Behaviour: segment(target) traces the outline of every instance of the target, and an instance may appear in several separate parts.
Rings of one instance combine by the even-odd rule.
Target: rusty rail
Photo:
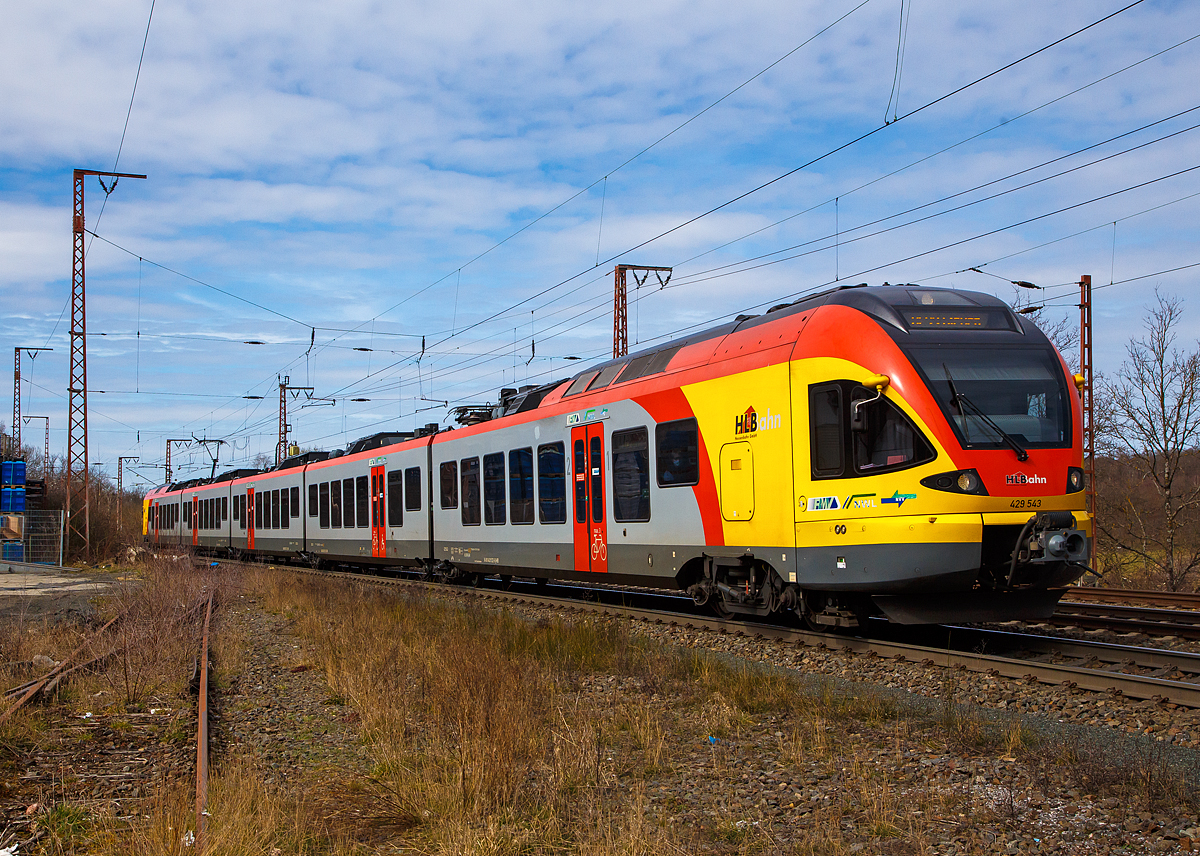
[[[195,844],[197,853],[204,853],[207,829],[207,807],[209,760],[208,695],[209,671],[209,635],[214,594],[210,593],[207,600],[201,644],[198,707],[197,753],[196,760],[196,834]]]

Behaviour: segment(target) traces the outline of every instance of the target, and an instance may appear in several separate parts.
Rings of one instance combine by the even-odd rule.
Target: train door
[[[199,497],[193,496],[191,515],[192,541],[192,547],[198,546],[199,505]]]
[[[574,484],[574,506],[573,525],[574,547],[574,569],[603,573],[608,571],[608,560],[604,476],[604,440],[602,422],[572,428],[572,453]]]
[[[371,466],[371,500],[372,556],[378,558],[386,557],[386,550],[385,481],[384,466]]]
[[[155,547],[159,542],[159,502],[152,502],[150,508],[148,523],[152,530],[152,542]]]
[[[255,550],[255,525],[256,521],[255,512],[255,491],[253,487],[248,487],[246,497],[246,504],[243,516],[243,522],[246,524],[248,549]]]

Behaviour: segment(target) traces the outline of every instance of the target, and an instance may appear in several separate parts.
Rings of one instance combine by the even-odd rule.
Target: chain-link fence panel
[[[64,512],[59,510],[53,511],[25,511],[23,537],[25,562],[60,565],[62,560]]]

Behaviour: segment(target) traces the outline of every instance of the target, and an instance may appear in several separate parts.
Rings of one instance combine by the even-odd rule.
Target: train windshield
[[[1060,363],[1054,352],[1047,348],[1016,348],[944,346],[910,348],[908,354],[922,374],[965,448],[1047,448],[1068,446],[1071,441],[1071,409]]]

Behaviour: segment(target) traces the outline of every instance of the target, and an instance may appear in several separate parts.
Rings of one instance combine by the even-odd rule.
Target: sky
[[[66,453],[73,168],[147,174],[147,180],[122,179],[109,196],[94,177],[85,186],[90,460],[111,474],[126,456],[126,486],[159,484],[167,438],[220,439],[218,471],[275,453],[280,380],[299,388],[288,393],[291,439],[305,448],[338,448],[371,432],[450,422],[446,406],[494,401],[500,388],[555,380],[612,354],[612,265],[672,266],[671,280],[630,289],[629,336],[632,350],[839,284],[924,283],[1047,304],[1042,318],[1076,327],[1079,275],[1093,276],[1095,364],[1102,373],[1116,373],[1158,292],[1184,299],[1178,345],[1193,350],[1200,332],[1200,95],[1200,4],[1178,0],[997,0],[988,4],[929,0],[548,3],[274,2],[107,0],[83,4],[46,0],[7,9],[0,50],[0,354],[18,346],[54,348],[22,360],[22,413],[49,416],[52,456]],[[175,478],[209,473],[214,446],[173,449]],[[42,421],[23,426],[24,443],[41,446]]]

